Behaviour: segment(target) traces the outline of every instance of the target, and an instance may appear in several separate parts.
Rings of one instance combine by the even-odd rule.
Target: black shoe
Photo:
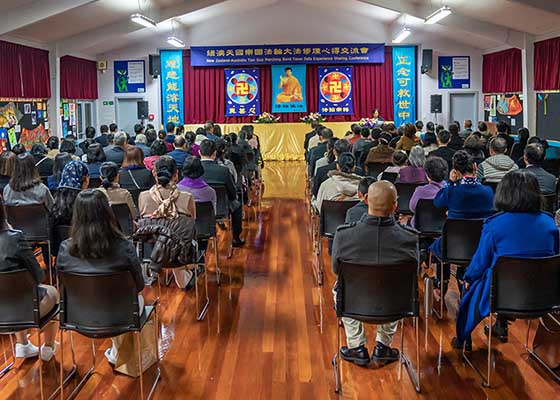
[[[472,350],[472,341],[471,337],[467,338],[465,342],[460,342],[457,337],[453,337],[452,341],[451,342],[451,346],[455,349],[463,350],[463,343],[465,343],[465,351],[467,352],[471,352]]]
[[[492,330],[492,336],[498,338],[499,341],[503,343],[507,343],[508,341],[508,330],[507,323],[506,323],[505,327],[500,324],[497,322],[493,325]],[[488,336],[489,332],[489,326],[485,324],[484,331],[485,335]]]
[[[236,248],[243,247],[245,244],[245,240],[243,239],[234,239],[232,242],[232,246]]]
[[[399,351],[398,349],[387,346],[382,343],[378,342],[374,349],[374,353],[372,359],[374,362],[378,362],[388,364],[399,360]]]
[[[366,366],[370,363],[370,359],[367,348],[362,345],[352,349],[350,349],[346,346],[341,347],[339,352],[342,359],[360,366]]]

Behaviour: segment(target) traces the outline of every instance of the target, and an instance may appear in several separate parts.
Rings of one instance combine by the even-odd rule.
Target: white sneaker
[[[51,348],[51,346],[42,345],[41,348],[41,352],[40,356],[43,362],[48,362],[53,358],[56,351],[57,345],[56,341]]]
[[[28,343],[24,345],[16,342],[15,349],[16,358],[31,358],[36,357],[39,353],[39,348],[29,341],[28,342]]]
[[[109,363],[114,366],[116,363],[116,354],[113,354],[113,347],[111,347],[107,349],[104,354]]]

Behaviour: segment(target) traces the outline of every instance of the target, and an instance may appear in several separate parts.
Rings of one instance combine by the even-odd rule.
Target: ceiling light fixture
[[[410,29],[406,27],[401,31],[397,34],[397,36],[391,41],[394,43],[398,43],[396,44],[403,42],[411,33]]]
[[[451,9],[447,6],[444,6],[434,12],[425,19],[425,24],[434,24],[440,21],[451,14],[452,13]]]
[[[182,48],[185,47],[185,43],[180,39],[175,36],[169,36],[167,39],[167,43],[173,46],[178,48]]]
[[[145,27],[152,28],[156,28],[156,24],[154,20],[140,13],[136,13],[131,15],[130,19],[134,22]]]

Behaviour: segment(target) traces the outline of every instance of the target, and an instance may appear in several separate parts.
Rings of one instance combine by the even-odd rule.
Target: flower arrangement
[[[256,120],[252,121],[255,123],[268,124],[276,123],[279,122],[280,118],[275,116],[274,115],[267,112],[263,112],[258,116]]]
[[[325,120],[325,118],[319,113],[310,113],[310,114],[304,117],[300,118],[300,121],[310,124],[313,122],[324,122]]]

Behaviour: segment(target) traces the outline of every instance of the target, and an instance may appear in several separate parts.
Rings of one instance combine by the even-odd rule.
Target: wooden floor
[[[158,310],[160,319],[161,380],[154,395],[154,399],[336,399],[331,359],[336,350],[336,323],[331,292],[334,277],[329,269],[323,288],[318,288],[314,280],[309,221],[304,201],[304,168],[300,162],[268,163],[264,173],[265,197],[256,221],[253,214],[245,229],[248,246],[244,249],[235,251],[232,259],[221,258],[223,285],[216,288],[213,256],[208,259],[211,305],[206,319],[200,323],[195,320],[194,293],[185,293],[172,286],[164,289]],[[496,345],[494,384],[493,389],[482,389],[478,376],[461,361],[459,353],[451,349],[449,342],[454,333],[453,313],[456,308],[457,295],[451,292],[448,296],[449,318],[439,323],[431,318],[427,340],[427,352],[424,348],[424,316],[420,325],[422,394],[416,394],[405,372],[399,383],[396,364],[380,368],[361,368],[342,361],[343,399],[398,399],[423,397],[433,399],[560,399],[560,387],[524,351],[525,323],[516,321],[510,331],[510,343]],[[78,399],[138,399],[138,381],[113,372],[102,354],[111,341],[96,341],[97,356],[96,373],[78,395]],[[38,363],[31,360],[18,364],[16,369],[0,379],[0,399],[39,399]],[[89,341],[74,335],[76,354],[81,374],[90,365]],[[58,381],[58,361],[54,360],[44,366],[46,392],[53,389]],[[485,360],[484,335],[480,327],[474,334],[475,358],[482,366]],[[406,323],[405,348],[413,354],[411,323]],[[148,301],[154,298],[156,290],[149,287],[144,294]],[[373,327],[368,327],[369,349],[374,345]],[[154,373],[153,368],[146,374],[145,387],[149,386]],[[225,255],[225,242],[221,246]],[[325,266],[329,261],[325,254]]]

